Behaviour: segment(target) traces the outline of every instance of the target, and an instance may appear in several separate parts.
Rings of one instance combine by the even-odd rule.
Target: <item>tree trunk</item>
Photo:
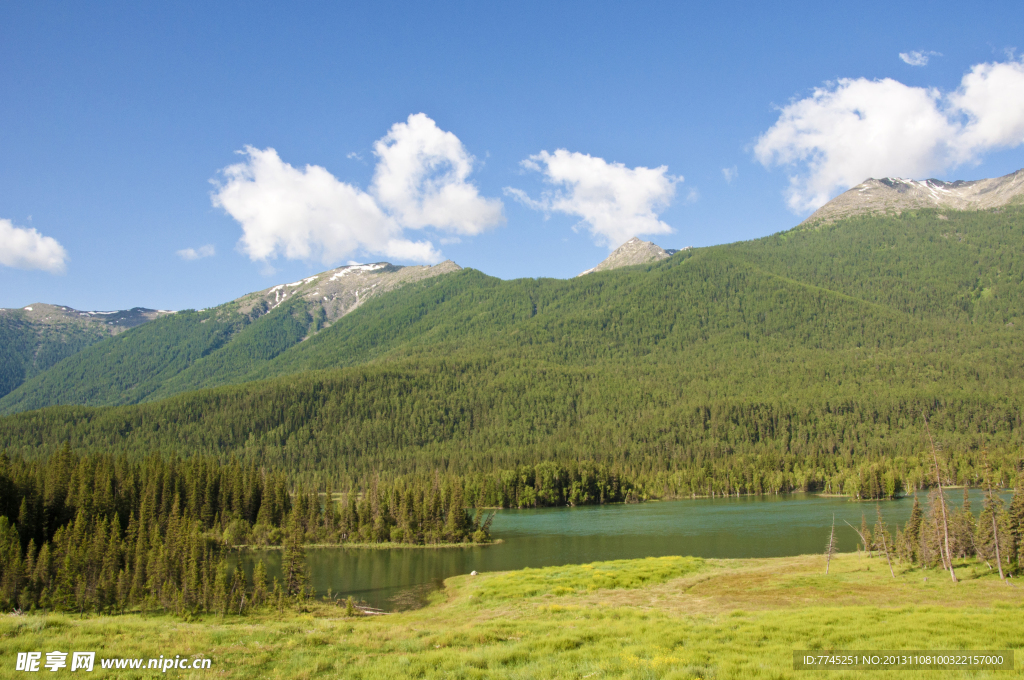
[[[835,524],[835,518],[833,514],[832,527],[829,540],[826,551],[827,557],[826,572],[826,576],[829,572],[830,562],[832,556],[834,552],[835,542],[835,536],[834,532]]]
[[[995,547],[996,559],[1001,580],[1005,582],[1005,577],[1002,569],[997,525],[995,508],[993,508],[992,516],[993,530],[993,539]]]
[[[953,566],[949,542],[949,534],[948,523],[941,483],[941,479],[935,446],[926,417],[923,414],[924,422],[931,446],[936,473],[936,477],[945,538],[945,552],[952,581],[956,584],[957,578]]]

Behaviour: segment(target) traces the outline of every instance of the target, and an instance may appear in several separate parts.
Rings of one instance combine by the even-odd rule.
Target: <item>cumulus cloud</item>
[[[542,173],[546,182],[555,188],[544,192],[539,200],[532,199],[522,190],[509,187],[504,191],[529,207],[547,212],[558,212],[580,217],[598,243],[614,248],[633,236],[672,233],[672,228],[658,218],[658,214],[672,202],[677,184],[683,181],[683,177],[669,175],[667,166],[627,168],[623,163],[609,163],[602,158],[558,148],[553,154],[544,150],[521,163],[524,168]]]
[[[9,219],[0,219],[0,265],[23,269],[37,269],[57,273],[64,273],[68,253],[53,237],[44,236],[33,228],[17,227]]]
[[[425,114],[414,114],[404,123],[397,123],[373,148],[378,160],[369,192],[337,179],[323,167],[308,165],[300,170],[283,161],[274,149],[244,148],[245,161],[225,168],[212,198],[214,205],[222,208],[242,225],[243,235],[238,245],[251,259],[265,261],[279,255],[290,259],[319,260],[328,264],[348,259],[358,253],[422,262],[436,261],[442,257],[429,240],[410,240],[406,231],[428,228],[460,235],[474,235],[503,222],[503,206],[500,200],[483,198],[468,179],[475,161],[454,134],[443,131]]]
[[[899,58],[909,65],[922,67],[928,64],[930,57],[935,56],[942,56],[941,53],[933,51],[912,51],[908,52],[903,52],[899,53]]]
[[[429,226],[461,235],[474,235],[503,222],[503,203],[499,200],[480,197],[477,187],[467,181],[475,162],[454,134],[440,130],[432,119],[421,113],[409,116],[407,122],[394,124],[388,134],[374,144],[374,153],[378,158],[371,190],[378,200],[403,226],[415,229]]]
[[[738,174],[738,170],[736,166],[731,167],[733,168],[723,168],[722,171],[723,176],[726,182],[730,184],[737,178]]]
[[[871,177],[898,176],[922,178],[965,164],[978,163],[983,154],[993,149],[1015,147],[1024,143],[1024,62],[1012,61],[976,65],[964,76],[958,89],[945,94],[934,88],[911,87],[893,80],[843,79],[814,90],[812,95],[783,107],[778,121],[759,138],[754,148],[755,157],[765,166],[779,165],[794,168],[786,194],[789,207],[797,213],[817,208],[838,192]]]
[[[184,260],[195,260],[213,256],[215,255],[215,247],[211,244],[206,244],[197,249],[193,248],[187,248],[176,251],[176,254]]]

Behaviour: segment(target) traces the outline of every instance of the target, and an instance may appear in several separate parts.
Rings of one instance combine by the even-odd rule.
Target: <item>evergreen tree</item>
[[[1015,490],[1009,507],[1007,520],[1008,528],[1007,535],[1008,543],[1007,549],[1009,561],[1016,559],[1016,570],[1024,569],[1024,477],[1018,477],[1015,486]]]
[[[293,512],[282,558],[283,590],[289,596],[303,598],[308,583],[305,565],[305,552],[302,546],[303,534],[297,511]]]
[[[922,524],[924,515],[921,509],[918,496],[914,494],[914,502],[910,516],[905,527],[905,534],[907,543],[911,550],[911,557],[912,561],[918,558]]]
[[[253,608],[257,608],[263,605],[267,601],[269,594],[268,590],[267,573],[264,563],[261,559],[254,568],[252,577],[253,583],[252,594],[251,599]]]

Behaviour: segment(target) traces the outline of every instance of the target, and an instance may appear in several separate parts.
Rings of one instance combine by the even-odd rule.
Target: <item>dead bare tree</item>
[[[1000,577],[1002,581],[1006,581],[1002,568],[999,543],[998,530],[996,519],[996,513],[994,510],[992,514],[993,534],[993,539],[994,543],[996,560]]]
[[[987,504],[991,511],[992,515],[992,520],[993,540],[997,565],[1000,578],[1005,584],[1007,582],[1002,567],[1001,560],[997,519],[1001,502],[997,502],[993,489],[991,477],[992,473],[991,467],[989,463],[987,450],[984,451],[986,473],[985,480],[987,496]]]
[[[952,581],[956,584],[958,581],[953,566],[949,537],[948,522],[941,482],[940,470],[938,464],[937,453],[926,415],[922,411],[922,416],[931,447],[935,469],[943,526],[945,541],[945,554]]]
[[[832,526],[829,540],[826,549],[827,560],[826,567],[826,575],[829,573],[830,561],[835,551],[836,542],[835,544],[835,515],[833,514]]]
[[[985,477],[987,501],[986,504],[991,512],[994,550],[1000,578],[1004,583],[1006,580],[1002,567],[1001,560],[997,519],[1001,503],[997,502],[993,489],[991,481],[991,470],[988,465],[987,454],[986,450],[986,479]]]
[[[864,545],[866,553],[868,550],[868,542],[866,537],[864,533],[853,525],[848,522],[849,521],[844,520],[844,522],[848,524],[848,526],[856,532],[861,539],[862,543]]]
[[[886,539],[886,528],[880,512],[880,508],[876,504],[876,510],[878,519],[876,527],[878,527],[875,532],[876,537],[880,537],[890,571],[893,578],[895,578],[895,576],[891,561]]]

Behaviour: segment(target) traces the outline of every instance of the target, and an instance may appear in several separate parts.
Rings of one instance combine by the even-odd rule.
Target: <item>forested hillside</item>
[[[1022,264],[1015,256],[1024,240],[1024,221],[1020,207],[996,212],[968,213],[924,211],[895,217],[860,217],[816,229],[798,229],[755,241],[683,252],[659,263],[570,280],[497,280],[467,269],[407,285],[400,294],[381,295],[318,334],[323,324],[297,299],[256,320],[226,305],[214,310],[164,319],[73,357],[0,401],[0,408],[9,413],[59,403],[95,405],[141,402],[200,388],[407,356],[439,357],[464,352],[505,353],[572,366],[647,356],[687,362],[692,352],[775,348],[779,351],[907,347],[918,342],[984,342],[994,328],[1020,329]]]
[[[365,487],[368,479],[452,475],[461,478],[469,496],[487,505],[531,504],[531,489],[559,488],[549,501],[566,502],[573,482],[543,481],[535,466],[554,461],[567,476],[583,462],[603,465],[644,496],[774,492],[809,488],[878,498],[935,481],[922,419],[928,416],[940,450],[943,481],[975,483],[992,467],[1001,484],[1011,484],[1021,465],[1022,304],[1024,211],[1009,208],[985,213],[906,213],[897,217],[860,217],[818,229],[800,229],[745,243],[686,251],[659,263],[572,279],[500,281],[469,269],[409,285],[398,295],[382,295],[321,332],[280,352],[268,341],[215,366],[186,386],[265,379],[184,394],[136,406],[53,408],[0,419],[0,443],[14,455],[39,456],[68,440],[76,451],[205,455],[288,470],[294,481],[339,490]],[[154,381],[151,395],[167,394],[183,372]],[[107,367],[115,375],[131,366],[127,355]],[[200,326],[215,338],[218,320]]]
[[[196,388],[241,380],[289,347],[314,334],[376,296],[388,294],[417,281],[459,270],[457,264],[447,261],[434,266],[399,267],[386,263],[347,265],[297,281],[254,292],[208,310],[188,310],[88,348],[80,357],[69,351],[57,359],[70,357],[0,401],[0,412],[14,412],[58,404],[114,405],[152,400]],[[119,312],[111,323],[123,325],[132,321]],[[23,310],[7,310],[21,315]]]
[[[125,330],[142,324],[167,313],[143,308],[110,312],[83,312],[66,307],[37,303],[24,308],[12,309],[0,309],[0,398],[13,391],[25,381],[48,370],[64,359],[90,346]]]
[[[73,327],[69,328],[40,328],[12,314],[0,314],[0,395],[5,395],[18,387],[27,379],[39,374],[65,358],[104,338],[104,334],[98,329]]]

